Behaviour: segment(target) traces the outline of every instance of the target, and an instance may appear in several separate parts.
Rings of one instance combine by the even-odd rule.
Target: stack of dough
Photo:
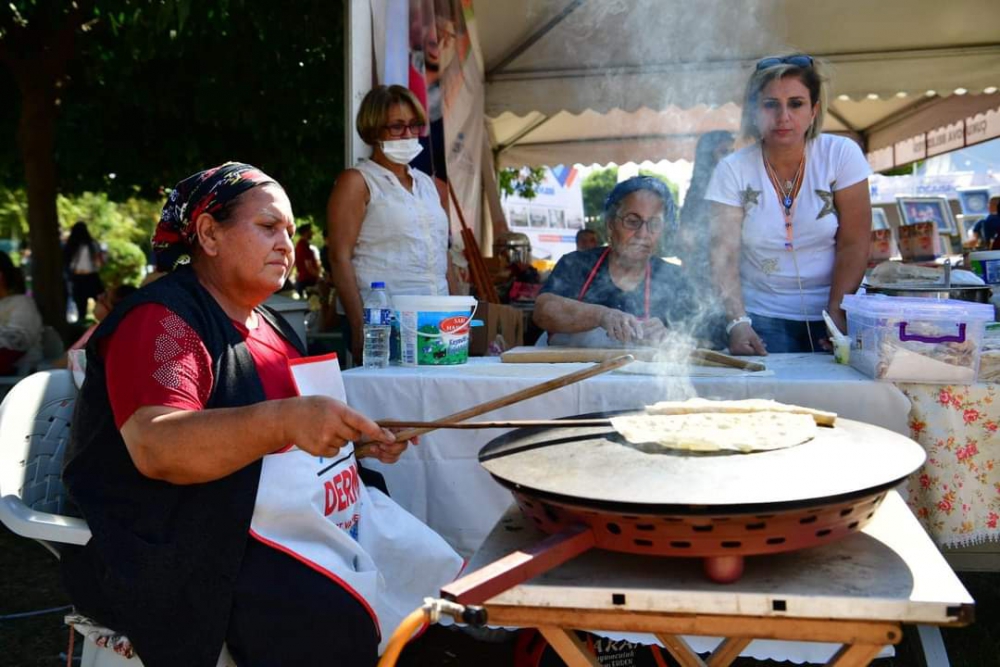
[[[645,415],[630,415],[611,418],[611,425],[632,444],[657,444],[666,448],[705,452],[728,451],[748,452],[772,450],[796,446],[816,437],[818,425],[833,426],[837,414],[760,399],[752,399],[737,401],[715,401],[696,398],[681,402],[663,402],[647,407]]]

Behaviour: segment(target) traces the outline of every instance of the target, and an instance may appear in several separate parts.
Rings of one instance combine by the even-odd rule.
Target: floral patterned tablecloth
[[[925,528],[940,546],[951,547],[969,546],[1000,538],[1000,388],[1000,384],[953,385],[899,384],[898,388],[911,400],[909,423],[912,438],[927,450],[927,462],[909,481],[908,502]]]

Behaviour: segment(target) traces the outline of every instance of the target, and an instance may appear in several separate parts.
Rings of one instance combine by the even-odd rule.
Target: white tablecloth
[[[763,359],[769,370],[761,375],[747,375],[734,370],[730,376],[684,378],[611,373],[578,383],[480,417],[484,419],[554,418],[608,410],[640,408],[657,401],[699,396],[721,399],[766,398],[836,412],[843,417],[876,424],[909,436],[907,420],[911,402],[893,384],[873,381],[849,367],[835,364],[831,356],[806,354],[774,354]],[[439,430],[421,437],[420,445],[407,451],[398,463],[388,466],[365,462],[385,475],[392,498],[440,533],[462,556],[471,557],[512,501],[510,493],[493,481],[477,461],[478,450],[502,432],[498,430]],[[405,368],[394,367],[378,370],[353,369],[343,373],[349,404],[374,419],[432,420],[590,365],[586,364],[501,364],[497,358],[476,358],[461,366]]]

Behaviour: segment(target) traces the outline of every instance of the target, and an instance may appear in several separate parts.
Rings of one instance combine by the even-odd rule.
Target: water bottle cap
[[[383,282],[372,282],[371,284],[371,288],[374,289],[385,289],[385,283]]]

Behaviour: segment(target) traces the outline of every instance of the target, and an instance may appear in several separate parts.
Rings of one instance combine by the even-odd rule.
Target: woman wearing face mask
[[[360,363],[363,344],[363,300],[373,281],[384,281],[390,295],[448,295],[448,229],[447,199],[429,176],[407,166],[422,151],[418,138],[427,127],[426,113],[414,94],[404,86],[376,86],[364,98],[357,115],[356,128],[361,138],[374,149],[371,157],[360,161],[338,177],[327,205],[328,249],[334,283],[355,363]]]
[[[755,142],[723,159],[714,171],[705,198],[711,202],[711,268],[726,311],[729,350],[732,354],[758,355],[770,352],[806,352],[830,349],[821,313],[825,308],[842,331],[847,331],[841,297],[854,292],[862,280],[869,255],[871,215],[868,180],[871,170],[858,144],[847,138],[821,133],[826,101],[825,83],[817,62],[806,54],[760,59],[748,83],[743,106],[742,133]]]

